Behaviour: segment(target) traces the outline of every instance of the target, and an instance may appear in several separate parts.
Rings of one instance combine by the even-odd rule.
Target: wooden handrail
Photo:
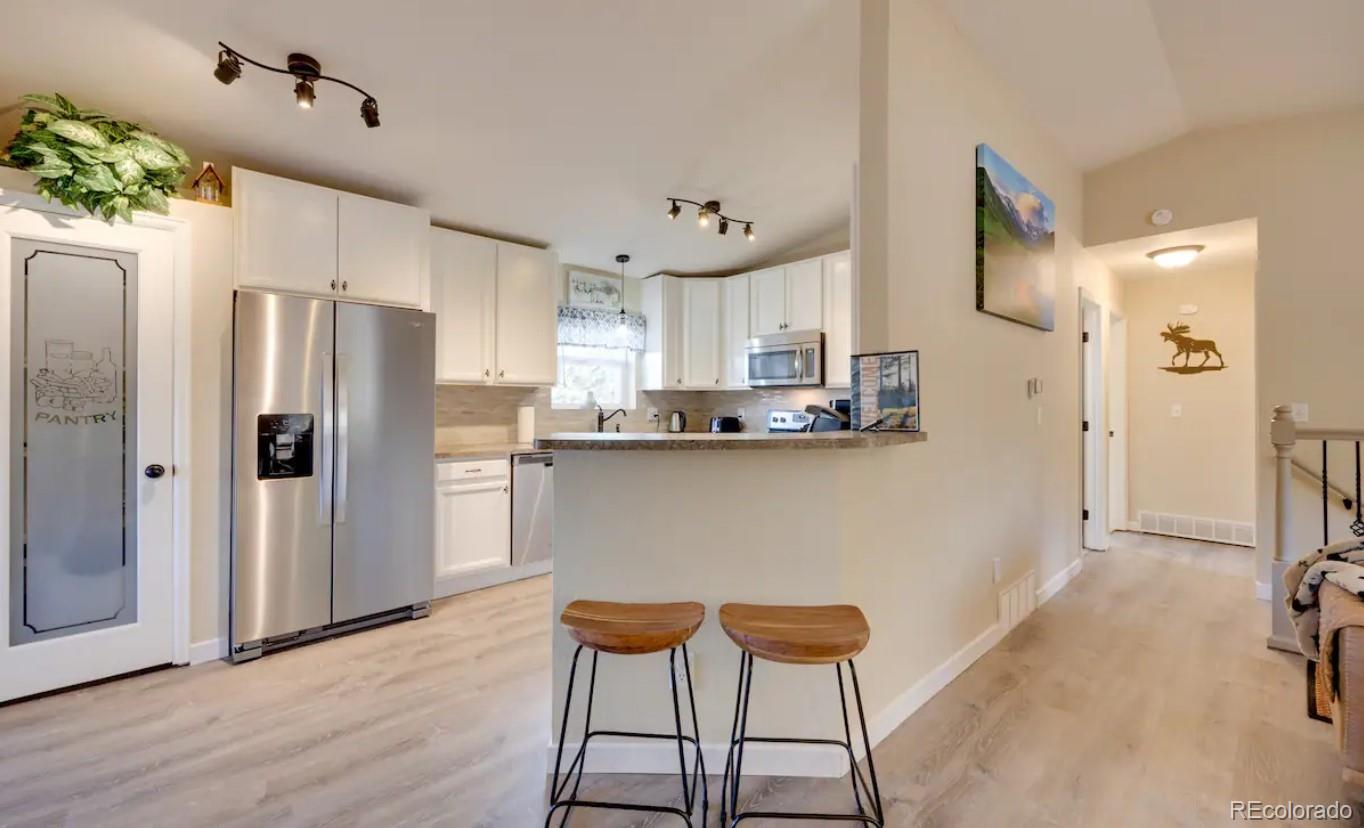
[[[1364,429],[1314,428],[1305,428],[1297,427],[1295,422],[1294,435],[1298,441],[1338,441],[1353,442],[1357,441],[1364,442]]]

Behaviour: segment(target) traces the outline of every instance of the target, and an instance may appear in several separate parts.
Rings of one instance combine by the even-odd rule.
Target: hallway
[[[271,656],[237,668],[222,664],[160,672],[0,709],[0,825],[370,825],[528,826],[543,819],[545,746],[548,741],[548,578],[541,578],[441,601],[432,618]],[[1331,727],[1305,718],[1300,660],[1264,648],[1266,605],[1253,599],[1251,550],[1123,533],[1115,536],[1110,552],[1087,555],[1084,570],[1070,585],[879,745],[876,755],[890,825],[1206,825],[1226,823],[1230,798],[1329,803],[1339,796]],[[775,808],[843,806],[848,795],[846,780],[752,779],[744,796]],[[588,777],[583,794],[651,798],[675,796],[675,777]],[[638,825],[638,815],[577,813],[572,825]]]

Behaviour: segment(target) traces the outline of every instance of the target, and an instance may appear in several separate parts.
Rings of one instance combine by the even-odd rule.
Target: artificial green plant
[[[130,222],[135,209],[167,214],[169,209],[168,197],[176,193],[190,160],[184,149],[130,122],[117,120],[99,110],[79,109],[63,95],[29,94],[21,99],[29,107],[21,121],[19,130],[6,149],[6,162],[37,176],[36,192],[49,200],[56,199],[69,207],[82,208],[111,222],[116,216]]]

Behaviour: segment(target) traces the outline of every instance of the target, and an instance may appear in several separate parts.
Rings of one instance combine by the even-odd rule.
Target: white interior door
[[[1101,307],[1085,298],[1082,303],[1082,393],[1083,517],[1082,544],[1087,550],[1107,550],[1106,487],[1103,475],[1103,446],[1106,441],[1099,439],[1106,426],[1102,407],[1103,377]]]
[[[0,214],[0,360],[10,380],[0,386],[0,411],[10,439],[0,444],[0,496],[4,544],[0,552],[0,702],[172,662],[175,638],[172,516],[174,235],[157,229],[53,216],[15,208]]]
[[[1108,523],[1110,531],[1128,529],[1127,483],[1127,459],[1128,451],[1126,321],[1121,317],[1111,315],[1109,330],[1108,383],[1108,410],[1109,432],[1108,451],[1109,473],[1109,506]]]

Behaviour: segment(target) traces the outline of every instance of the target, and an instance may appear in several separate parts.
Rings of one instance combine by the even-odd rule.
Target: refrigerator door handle
[[[335,436],[334,414],[335,400],[334,375],[334,355],[330,352],[322,352],[321,413],[321,465],[319,479],[318,504],[318,521],[320,525],[330,525],[332,521]]]
[[[345,354],[337,353],[335,358],[336,366],[336,417],[335,490],[334,522],[340,524],[345,522],[347,503],[348,457],[348,402],[349,398],[348,381],[348,360]]]

